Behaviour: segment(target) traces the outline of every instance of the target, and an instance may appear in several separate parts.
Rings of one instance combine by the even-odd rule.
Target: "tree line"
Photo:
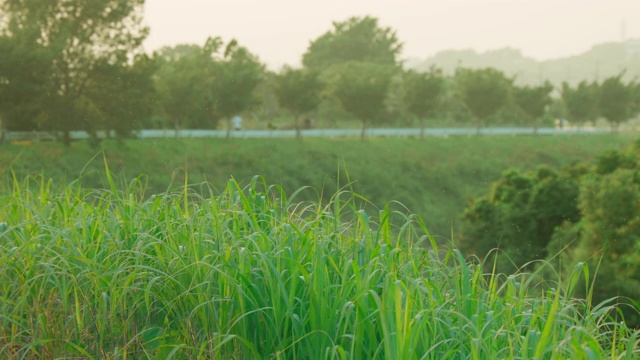
[[[180,45],[162,48],[150,56],[140,47],[149,30],[141,24],[143,0],[127,1],[109,0],[97,2],[62,0],[44,4],[23,0],[0,0],[0,120],[2,129],[21,131],[41,130],[58,134],[66,145],[70,144],[70,130],[85,130],[98,142],[98,132],[108,130],[123,138],[139,128],[208,129],[229,128],[233,115],[251,114],[265,122],[282,115],[291,117],[298,136],[303,128],[310,126],[309,118],[339,120],[356,119],[361,123],[362,137],[370,126],[396,126],[410,124],[424,128],[435,118],[447,118],[481,128],[491,124],[519,122],[534,127],[551,124],[554,118],[565,118],[579,126],[603,117],[615,128],[640,112],[640,86],[637,82],[624,83],[619,75],[597,83],[582,82],[574,88],[565,83],[559,90],[547,83],[536,86],[515,86],[514,79],[495,69],[458,69],[453,76],[446,76],[437,68],[422,72],[404,69],[399,57],[403,46],[393,29],[381,26],[374,17],[355,17],[333,24],[333,28],[310,43],[299,68],[285,67],[277,72],[269,71],[254,54],[234,40],[211,37],[202,45]]]

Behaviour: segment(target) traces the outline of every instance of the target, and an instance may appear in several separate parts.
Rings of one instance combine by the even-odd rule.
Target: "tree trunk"
[[[68,148],[72,145],[71,144],[70,130],[63,130],[63,136],[62,140],[63,144],[66,148]]]
[[[362,122],[361,139],[362,140],[366,139],[365,138],[366,131],[367,129],[368,121],[364,120]]]
[[[227,128],[226,139],[230,139],[231,135],[231,128],[232,126],[231,119],[232,118],[228,117],[226,119],[227,124]]]
[[[425,135],[425,132],[426,124],[424,120],[421,123],[420,135],[420,139],[423,140]]]
[[[294,126],[296,134],[296,139],[298,139],[298,140],[302,138],[301,131],[301,127],[300,120],[301,116],[299,115],[294,115]]]
[[[179,139],[180,123],[180,121],[174,121],[174,125],[175,137],[176,140]]]

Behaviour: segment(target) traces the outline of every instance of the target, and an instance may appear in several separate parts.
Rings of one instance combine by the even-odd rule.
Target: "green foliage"
[[[573,166],[560,173],[542,167],[535,175],[524,175],[518,172],[508,172],[495,185],[490,195],[476,200],[464,215],[469,225],[465,234],[465,248],[482,256],[495,247],[501,249],[497,259],[497,268],[501,271],[515,271],[509,264],[521,266],[532,260],[537,260],[547,256],[548,262],[544,266],[552,264],[555,269],[544,271],[549,280],[566,282],[576,262],[583,262],[593,269],[597,269],[594,282],[577,287],[577,295],[592,299],[595,304],[614,297],[623,305],[620,311],[628,325],[633,326],[640,324],[640,313],[635,302],[640,296],[640,278],[635,270],[640,263],[640,143],[636,143],[625,152],[609,151],[599,156],[591,166]]]
[[[533,125],[536,129],[540,120],[544,115],[548,107],[552,102],[551,93],[553,90],[553,86],[547,82],[540,86],[532,86],[514,87],[513,94],[516,104],[525,112],[529,119],[528,119]]]
[[[276,85],[275,89],[280,105],[293,113],[297,137],[300,137],[301,119],[302,115],[316,110],[321,100],[321,94],[324,88],[324,84],[320,78],[318,72],[305,69],[293,69],[286,66],[276,79]]]
[[[366,63],[350,62],[339,65],[333,68],[335,77],[332,82],[333,88],[333,93],[340,102],[343,108],[361,121],[362,125],[362,130],[361,137],[364,138],[366,130],[371,123],[380,123],[384,121],[387,113],[385,103],[392,78],[398,71],[396,67],[387,65],[381,65],[373,63]]]
[[[463,69],[456,70],[455,79],[458,93],[464,103],[467,107],[474,115],[476,120],[477,128],[480,129],[483,123],[491,116],[495,114],[504,106],[508,103],[511,91],[512,83],[512,79],[507,78],[502,72],[491,68],[479,69]]]
[[[102,75],[94,69],[102,64],[120,68],[119,73],[129,71],[129,56],[137,51],[148,30],[141,25],[141,12],[143,0],[128,1],[112,0],[95,2],[76,0],[68,0],[43,3],[19,0],[5,0],[0,5],[6,17],[0,43],[3,51],[2,60],[7,59],[9,67],[0,67],[0,85],[2,93],[11,93],[10,98],[16,96],[18,101],[7,103],[0,101],[0,111],[6,112],[8,128],[28,129],[34,126],[43,129],[62,132],[64,144],[70,145],[69,131],[80,129],[92,129],[94,123],[106,119],[115,119],[111,115],[96,111],[102,107],[87,95],[88,88]],[[18,63],[25,70],[25,74],[11,75],[16,70],[10,66]],[[128,132],[121,123],[109,124],[108,128]],[[37,78],[33,85],[15,83],[28,81]],[[117,106],[131,106],[131,103],[121,103]],[[38,100],[37,107],[29,103]],[[18,124],[26,119],[27,124]],[[36,120],[29,120],[31,116]]]
[[[232,117],[249,109],[253,106],[257,105],[258,99],[254,91],[261,81],[264,70],[264,68],[255,55],[251,54],[246,48],[239,46],[236,40],[231,40],[226,46],[220,60],[213,63],[211,71],[212,80],[210,88],[214,112],[221,118],[227,120],[227,137],[229,137]],[[218,46],[214,46],[214,52]]]
[[[637,340],[640,333],[608,318],[608,311],[617,309],[606,304],[595,310],[571,297],[580,276],[589,276],[589,268],[578,263],[567,285],[541,291],[535,288],[537,276],[520,273],[509,277],[484,272],[482,267],[466,262],[459,250],[440,251],[431,240],[430,248],[419,244],[430,236],[425,226],[412,215],[397,214],[389,204],[372,215],[354,205],[358,195],[341,191],[328,202],[296,203],[297,191],[288,198],[281,188],[254,177],[246,188],[231,180],[220,193],[204,184],[206,196],[195,194],[190,187],[145,199],[143,178],[134,181],[118,192],[109,172],[105,173],[113,190],[89,191],[71,185],[57,191],[47,179],[26,179],[0,191],[0,263],[4,264],[0,282],[0,357],[25,359],[56,358],[328,359],[471,359],[558,358],[569,359],[602,358],[636,358],[640,355]]]
[[[206,139],[173,139],[125,140],[124,145],[108,139],[103,144],[110,167],[127,180],[135,179],[142,173],[149,175],[146,195],[158,194],[185,181],[175,169],[188,167],[190,182],[197,183],[207,181],[220,190],[231,176],[246,185],[254,174],[263,174],[269,183],[279,183],[288,193],[310,184],[323,194],[323,201],[329,200],[330,195],[347,186],[370,200],[373,205],[381,208],[387,200],[398,200],[413,212],[424,218],[433,236],[445,244],[462,235],[461,216],[470,199],[485,194],[491,183],[499,179],[505,169],[514,168],[522,172],[533,170],[543,164],[559,167],[590,158],[603,151],[628,145],[630,138],[614,134],[583,136],[526,136],[429,138],[427,142],[413,139],[373,139],[368,140],[309,138],[303,142],[292,139]],[[104,189],[105,185],[100,175],[101,161],[92,160],[96,153],[86,142],[78,142],[71,151],[64,151],[59,143],[41,142],[26,146],[5,144],[0,154],[0,182],[9,181],[13,170],[19,178],[43,171],[53,177],[56,184],[75,179],[85,187]],[[300,194],[301,199],[310,200],[309,194]],[[571,171],[579,174],[582,170],[577,168]]]
[[[462,246],[466,250],[484,258],[491,250],[498,249],[498,271],[510,273],[522,267],[532,268],[530,262],[545,258],[547,254],[547,246],[551,240],[555,228],[566,222],[576,222],[579,218],[577,199],[579,191],[577,179],[567,174],[561,174],[547,167],[541,167],[534,173],[525,174],[514,170],[507,171],[493,186],[491,193],[487,196],[474,201],[464,214],[466,225]]]
[[[152,78],[157,68],[155,61],[143,54],[134,59],[133,63],[127,67],[120,67],[104,62],[94,65],[94,80],[87,88],[87,97],[91,99],[92,104],[98,112],[95,122],[88,124],[88,129],[90,133],[96,130],[114,130],[119,137],[126,137],[132,129],[142,127],[141,121],[150,117],[154,110],[155,98],[155,88]]]
[[[436,111],[440,106],[446,89],[446,81],[440,69],[433,67],[426,73],[419,73],[411,70],[404,72],[404,84],[405,90],[404,103],[407,109],[412,115],[421,120],[423,130],[426,123],[426,118],[435,115]]]
[[[620,124],[626,121],[637,114],[634,102],[634,83],[624,84],[621,79],[622,73],[620,75],[606,79],[602,84],[600,89],[599,106],[601,115],[610,123],[612,130],[616,130]]]
[[[352,17],[345,21],[333,23],[334,28],[310,43],[309,47],[303,57],[302,62],[305,67],[319,69],[325,69],[334,65],[350,62],[367,62],[390,66],[397,65],[397,57],[401,50],[402,46],[392,29],[380,27],[377,18],[366,16],[364,17]]]
[[[194,45],[179,45],[172,48],[162,48],[155,56],[159,65],[154,77],[155,83],[159,98],[158,102],[162,115],[166,117],[176,130],[183,128],[215,128],[218,119],[214,117],[211,101],[211,95],[208,88],[210,79],[204,76],[204,70],[211,66],[211,53],[207,53],[204,48]]]
[[[155,78],[160,96],[160,104],[164,113],[170,120],[176,130],[183,127],[198,128],[215,128],[219,120],[226,119],[229,123],[232,117],[245,111],[257,104],[255,90],[262,80],[263,66],[256,57],[232,40],[225,46],[219,37],[208,39],[202,47],[181,45],[174,48],[163,48],[156,56],[161,64]],[[232,128],[228,123],[228,129]]]
[[[580,221],[555,235],[555,243],[570,244],[569,250],[561,255],[561,261],[565,263],[576,261],[583,261],[593,268],[598,267],[597,278],[593,287],[593,301],[598,302],[608,298],[620,296],[619,303],[627,304],[621,308],[628,324],[636,326],[640,323],[640,315],[630,299],[634,301],[640,297],[640,278],[635,270],[640,263],[640,195],[640,177],[638,173],[640,166],[637,144],[623,153],[610,151],[598,158],[593,172],[585,176],[581,185],[579,199]],[[590,289],[580,288],[581,295],[585,296]]]
[[[562,84],[561,96],[568,116],[568,120],[572,123],[582,126],[589,121],[594,121],[599,115],[600,109],[598,105],[598,101],[600,89],[597,83],[589,83],[585,81],[581,81],[575,89],[570,87],[566,82]]]

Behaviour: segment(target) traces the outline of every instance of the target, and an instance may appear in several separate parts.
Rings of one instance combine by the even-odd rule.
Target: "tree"
[[[568,83],[564,82],[562,85],[561,96],[570,122],[582,126],[589,121],[594,121],[598,116],[599,109],[598,107],[599,87],[597,83],[589,83],[585,81],[581,81],[575,89],[570,87]]]
[[[18,102],[3,106],[11,125],[20,128],[16,123],[32,115],[34,120],[27,127],[37,126],[43,129],[62,132],[64,145],[70,145],[70,130],[90,128],[89,123],[96,120],[95,105],[92,100],[86,96],[86,92],[96,75],[95,69],[104,63],[125,68],[130,65],[130,57],[138,50],[148,31],[141,24],[143,0],[124,1],[118,0],[93,1],[67,0],[44,2],[21,0],[4,0],[0,5],[6,20],[2,29],[2,45],[8,52],[1,57],[9,59],[11,64],[26,61],[21,65],[27,75],[10,76],[5,68],[1,75],[5,93],[17,91]],[[38,81],[28,85],[14,83],[36,77]],[[34,99],[38,100],[36,105],[30,104]],[[25,101],[24,96],[30,97],[29,101]]]
[[[93,78],[86,91],[86,98],[90,100],[87,105],[95,108],[94,121],[87,124],[87,130],[96,139],[95,130],[114,130],[118,137],[127,137],[132,129],[139,128],[141,120],[151,116],[154,109],[156,93],[152,77],[158,68],[155,61],[144,54],[136,56],[131,66],[123,67],[103,62],[95,65]]]
[[[305,67],[319,69],[325,69],[333,65],[354,61],[359,62],[367,62],[388,65],[397,65],[397,58],[401,50],[402,45],[397,38],[395,31],[387,27],[379,27],[377,18],[367,17],[352,17],[343,22],[333,22],[334,29],[312,41],[303,57],[302,62]]]
[[[441,70],[433,67],[426,73],[420,73],[410,70],[404,73],[404,81],[405,91],[404,102],[407,109],[411,114],[420,120],[421,126],[421,132],[420,137],[423,138],[427,117],[434,116],[436,110],[440,104],[445,90],[445,80]]]
[[[382,65],[371,63],[365,63],[351,62],[336,67],[335,78],[333,82],[333,93],[340,102],[345,110],[360,120],[362,124],[361,138],[364,139],[366,130],[372,123],[378,123],[384,120],[386,116],[385,100],[392,78],[397,71],[397,67],[386,65]]]
[[[617,130],[620,124],[635,116],[636,112],[634,101],[635,83],[626,84],[622,83],[621,78],[623,74],[620,75],[606,79],[600,87],[599,100],[600,113],[608,121],[611,126],[612,131]]]
[[[532,86],[514,87],[514,93],[513,93],[516,104],[525,112],[534,127],[534,132],[537,132],[539,121],[544,115],[547,108],[552,103],[551,92],[553,91],[553,87],[549,82],[545,82],[545,84],[538,86]]]
[[[211,70],[212,80],[212,84],[209,90],[212,95],[212,107],[218,117],[227,121],[227,138],[230,138],[231,124],[231,120],[233,116],[239,114],[252,106],[257,104],[258,100],[254,93],[255,88],[260,84],[264,68],[257,58],[245,48],[238,45],[237,41],[231,40],[227,45],[219,61],[214,62]]]
[[[509,97],[512,85],[512,79],[507,78],[502,72],[492,68],[478,69],[463,69],[456,70],[455,79],[459,94],[462,100],[474,116],[478,133],[483,125],[489,117],[497,113],[509,101]]]
[[[178,131],[183,128],[215,128],[217,120],[213,113],[210,89],[212,85],[212,77],[207,75],[206,69],[211,68],[214,62],[212,51],[217,52],[221,42],[209,42],[209,47],[202,47],[195,45],[180,45],[170,48],[165,47],[155,54],[158,64],[158,69],[154,77],[159,99],[158,103],[162,112],[168,118],[178,137]]]
[[[276,86],[275,91],[281,106],[291,111],[294,116],[296,135],[299,139],[301,135],[301,117],[305,114],[315,110],[319,106],[321,93],[324,88],[324,84],[320,79],[317,71],[305,69],[293,69],[286,66],[276,78]]]

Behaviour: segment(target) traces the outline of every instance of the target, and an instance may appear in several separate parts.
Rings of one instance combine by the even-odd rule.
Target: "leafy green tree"
[[[333,93],[340,102],[345,110],[360,120],[362,124],[361,138],[364,139],[367,128],[374,123],[382,123],[386,118],[386,110],[385,101],[392,78],[397,72],[397,68],[393,66],[368,63],[351,62],[343,64],[335,68],[336,71],[334,80],[332,84],[333,88]]]
[[[446,81],[440,69],[433,67],[426,73],[419,73],[412,70],[404,72],[404,81],[405,91],[404,102],[407,109],[411,114],[420,120],[421,126],[421,132],[420,137],[423,138],[426,125],[426,119],[435,115],[437,109],[440,105],[444,94]]]
[[[397,58],[401,50],[402,46],[393,30],[387,27],[380,27],[377,18],[366,16],[364,17],[352,17],[345,21],[333,23],[334,29],[329,31],[312,42],[303,57],[302,62],[305,67],[319,69],[325,69],[333,65],[354,61],[359,62],[367,62],[388,65],[397,65]]]
[[[545,84],[538,86],[532,86],[514,87],[513,95],[516,103],[526,114],[533,125],[536,132],[541,118],[545,115],[545,112],[552,103],[551,92],[553,91],[553,87],[549,82],[545,82]]]
[[[91,83],[87,86],[86,97],[90,99],[89,106],[95,107],[95,120],[87,125],[87,130],[95,136],[95,130],[113,130],[118,137],[124,137],[129,135],[131,129],[140,127],[142,120],[149,117],[153,114],[156,94],[154,83],[152,78],[157,69],[156,61],[143,54],[136,57],[130,66],[122,67],[104,62],[94,65],[94,76]]]
[[[28,36],[20,31],[14,31],[11,37],[6,34],[0,35],[0,116],[3,120],[3,128],[18,131],[29,131],[38,129],[40,125],[37,121],[47,94],[53,90],[53,85],[48,76],[48,66],[51,62],[50,55],[42,46],[36,43],[35,37]]]
[[[70,130],[90,128],[89,123],[96,121],[96,106],[86,94],[96,76],[95,67],[104,63],[125,68],[130,65],[130,57],[140,48],[140,44],[147,34],[147,29],[141,25],[143,0],[124,1],[118,0],[93,1],[67,0],[42,2],[22,0],[3,0],[0,5],[5,20],[2,25],[2,47],[9,52],[4,54],[0,60],[8,57],[10,65],[25,60],[22,65],[27,75],[8,75],[6,68],[1,76],[5,94],[18,88],[18,101],[7,110],[7,104],[2,102],[12,127],[27,116],[35,114],[34,121],[40,128],[60,132],[65,145],[70,145]],[[37,75],[39,80],[30,87],[13,83]],[[33,96],[29,101],[38,100],[37,105],[25,104],[24,95]],[[35,125],[31,122],[26,127]]]
[[[618,130],[620,124],[628,120],[636,114],[634,94],[635,90],[635,84],[624,84],[621,79],[623,74],[606,79],[602,84],[600,88],[599,105],[601,115],[610,123],[612,131]]]
[[[296,135],[299,139],[301,136],[301,122],[303,115],[308,113],[317,109],[321,99],[321,93],[324,88],[324,84],[321,80],[317,71],[305,69],[293,69],[286,66],[276,79],[276,86],[275,90],[281,106],[288,109],[294,116]]]
[[[476,127],[479,133],[483,125],[490,117],[494,115],[504,106],[508,103],[513,81],[505,76],[502,72],[492,68],[478,69],[461,69],[456,70],[455,79],[459,95],[464,103],[473,114],[476,122]]]
[[[156,87],[158,94],[158,105],[163,115],[168,118],[177,135],[179,130],[183,128],[215,128],[217,120],[213,113],[210,89],[212,77],[207,75],[206,69],[212,68],[214,59],[212,53],[218,50],[220,42],[210,41],[208,47],[202,47],[195,45],[180,45],[170,48],[165,47],[155,54],[158,64],[158,69],[154,77]]]
[[[561,96],[570,122],[575,124],[579,127],[583,126],[589,121],[595,121],[599,115],[598,99],[600,89],[598,83],[589,83],[585,81],[581,81],[576,88],[571,88],[567,82],[562,83]]]
[[[211,72],[213,79],[210,89],[213,103],[212,107],[219,118],[226,119],[227,125],[227,138],[230,137],[231,125],[232,117],[245,111],[258,103],[258,99],[254,91],[261,81],[264,71],[264,66],[260,63],[258,59],[245,48],[238,45],[237,41],[233,40],[228,43],[223,52],[219,61],[214,62]]]

